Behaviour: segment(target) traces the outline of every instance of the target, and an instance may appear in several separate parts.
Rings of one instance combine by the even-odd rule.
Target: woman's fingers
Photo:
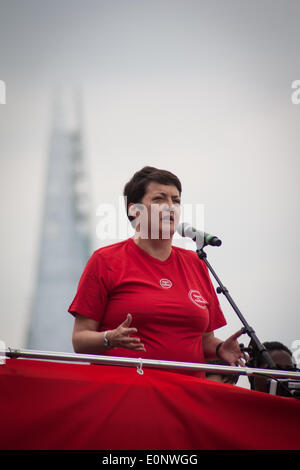
[[[132,347],[133,348],[129,348],[137,351],[142,351],[146,352],[146,350],[144,346],[145,345],[140,344],[140,345]]]
[[[128,349],[141,350],[146,351],[143,343],[140,342],[140,338],[135,337],[131,337],[123,335],[115,339],[115,347],[122,347]]]
[[[138,333],[136,328],[129,328],[132,321],[132,316],[129,312],[124,322],[116,329],[117,333],[118,339],[117,338],[118,347],[123,347],[129,349],[135,350],[146,351],[144,344],[140,343],[140,338],[136,337],[132,337],[129,335]]]
[[[124,342],[127,343],[136,342],[140,342],[140,338],[136,337],[124,336],[123,339]]]
[[[137,343],[126,343],[123,347],[127,348],[128,349],[136,350],[141,351],[146,351],[144,344],[143,344],[139,342]]]
[[[128,337],[123,339],[125,342],[124,347],[131,349],[140,350],[146,351],[143,343],[140,342],[140,338],[134,337]]]
[[[121,326],[125,328],[129,327],[132,321],[132,315],[129,313],[128,313],[126,318],[124,322],[119,326]]]
[[[243,353],[243,357],[246,362],[250,361],[250,357],[248,353],[244,352]]]
[[[118,328],[122,328],[125,330],[127,330],[123,333],[128,335],[130,334],[138,332],[136,328],[129,328],[130,325],[132,321],[132,316],[129,312],[124,322],[120,325],[119,326]]]
[[[249,355],[245,352],[243,350],[243,345],[240,345],[237,340],[244,333],[243,329],[240,329],[232,335],[226,340],[224,344],[225,348],[229,351],[233,354],[232,360],[233,361],[229,364],[233,366],[240,365],[238,366],[243,366],[245,365],[243,361],[245,361],[249,360]]]
[[[137,329],[135,328],[123,328],[122,334],[126,335],[127,336],[131,334],[137,333]]]
[[[231,336],[228,339],[233,341],[240,337],[243,333],[244,335],[243,329],[240,329]]]
[[[229,365],[234,367],[236,366],[240,366],[244,367],[244,362],[243,364],[242,360],[238,359],[236,361],[230,362],[229,361]]]

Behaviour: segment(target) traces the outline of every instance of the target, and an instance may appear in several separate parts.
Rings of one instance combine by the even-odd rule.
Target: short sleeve
[[[209,293],[209,323],[206,332],[210,332],[221,327],[225,326],[227,322],[221,309],[219,301],[214,287],[212,283],[208,269],[206,265],[204,265],[207,277]]]
[[[73,315],[77,313],[100,322],[107,306],[108,298],[108,292],[106,278],[107,274],[105,265],[102,261],[99,253],[94,252],[88,261],[80,278],[76,294],[67,311]]]

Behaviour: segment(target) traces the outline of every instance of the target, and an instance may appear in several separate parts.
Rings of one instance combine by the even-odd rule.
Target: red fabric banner
[[[196,450],[247,450],[300,449],[299,425],[300,421],[300,401],[296,399],[274,396],[165,370],[144,369],[144,375],[138,374],[136,367],[107,366],[60,363],[19,359],[10,359],[0,367],[0,413],[1,421],[0,434],[1,450]]]

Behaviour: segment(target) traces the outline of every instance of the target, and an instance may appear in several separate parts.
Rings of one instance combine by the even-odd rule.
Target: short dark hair
[[[264,365],[265,361],[265,360],[261,353],[258,350],[253,341],[252,339],[249,345],[251,351],[252,350],[249,354],[250,354],[250,359],[247,363],[248,367],[260,368],[263,363]],[[265,348],[267,351],[282,350],[286,352],[293,358],[293,355],[289,348],[280,342],[276,341],[270,341],[268,342],[261,343]]]
[[[252,349],[252,353],[249,353],[251,357],[250,358],[246,365],[249,367],[258,368],[262,368],[261,366],[265,364],[265,360],[261,353],[260,354],[252,339],[249,344],[250,349]],[[292,353],[289,348],[282,343],[277,341],[271,341],[262,343],[267,351],[281,350],[287,352],[291,357],[294,362]],[[255,390],[255,377],[250,375],[249,374],[248,378],[252,390]]]
[[[135,173],[130,180],[126,184],[124,188],[123,195],[127,198],[126,203],[127,217],[131,222],[135,217],[128,215],[128,210],[129,204],[134,203],[140,203],[146,192],[148,184],[153,181],[161,184],[168,185],[174,185],[178,190],[181,196],[182,188],[181,183],[177,176],[169,171],[149,166],[145,166],[140,170]]]
[[[287,346],[286,346],[280,342],[276,341],[271,341],[269,342],[264,342],[263,345],[266,349],[268,351],[278,350],[282,350],[286,352],[292,357],[293,357],[292,353]],[[256,362],[257,366],[258,367],[265,362],[263,357],[258,353],[256,358]]]
[[[237,373],[222,373],[222,371],[207,370],[206,373],[206,377],[216,374],[226,378],[230,383],[235,384],[238,382],[239,378],[239,374]],[[208,364],[226,366],[230,365],[229,364],[228,362],[222,359],[212,359],[205,362]]]

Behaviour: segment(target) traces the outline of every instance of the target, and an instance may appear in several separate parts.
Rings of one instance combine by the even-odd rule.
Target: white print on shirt
[[[161,279],[160,282],[161,287],[166,288],[166,289],[172,287],[172,282],[168,279]]]
[[[197,306],[201,308],[205,308],[208,304],[208,303],[201,295],[199,291],[195,290],[190,290],[188,294],[188,296],[192,302],[196,304]]]

